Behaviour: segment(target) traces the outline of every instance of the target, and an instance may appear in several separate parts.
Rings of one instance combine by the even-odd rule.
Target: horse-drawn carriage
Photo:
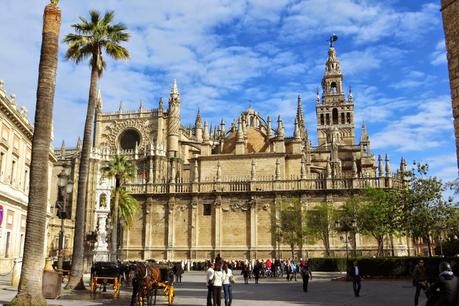
[[[151,305],[152,299],[154,298],[153,304],[156,304],[156,298],[159,290],[162,290],[163,295],[167,298],[168,305],[172,305],[173,303],[175,293],[174,292],[172,268],[167,265],[162,265],[151,262],[138,262],[135,266],[135,274],[133,280],[133,285],[137,287],[137,300],[140,306]]]
[[[91,287],[91,292],[95,294],[98,289],[102,289],[105,291],[107,286],[113,287],[113,293],[114,297],[118,297],[120,293],[121,283],[121,278],[122,270],[119,264],[115,262],[95,262],[91,268],[91,279],[90,283]]]

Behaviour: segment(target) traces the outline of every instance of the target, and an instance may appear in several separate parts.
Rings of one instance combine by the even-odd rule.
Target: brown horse
[[[155,267],[153,264],[149,263],[137,262],[134,270],[135,272],[132,284],[133,284],[133,294],[137,293],[137,300],[140,306],[149,305],[151,304],[151,299],[157,286],[156,285],[160,280],[160,271],[159,267]]]

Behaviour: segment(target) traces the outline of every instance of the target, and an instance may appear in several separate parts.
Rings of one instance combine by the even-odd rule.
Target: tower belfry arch
[[[329,142],[331,129],[336,128],[340,134],[344,144],[351,145],[355,144],[354,123],[354,103],[351,90],[346,99],[343,88],[343,74],[341,70],[341,66],[334,47],[334,43],[338,38],[334,33],[330,38],[330,43],[327,60],[325,64],[325,72],[322,81],[322,97],[318,96],[316,100],[317,104],[316,107],[317,121],[318,139],[319,145],[323,145]]]

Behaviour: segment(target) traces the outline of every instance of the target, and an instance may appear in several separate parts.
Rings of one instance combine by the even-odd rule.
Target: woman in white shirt
[[[225,306],[231,306],[232,302],[232,284],[230,280],[233,276],[232,270],[228,267],[227,263],[224,263],[223,268],[223,276],[224,274],[223,282],[224,298],[225,302]]]
[[[213,279],[213,305],[216,306],[221,306],[221,291],[224,278],[224,274],[221,268],[221,263],[216,263],[215,265],[215,269]]]

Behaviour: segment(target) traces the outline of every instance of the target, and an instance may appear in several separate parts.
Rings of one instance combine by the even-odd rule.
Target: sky
[[[373,154],[389,154],[393,169],[397,168],[402,156],[409,162],[429,162],[431,173],[447,182],[457,177],[453,124],[444,37],[439,1],[415,0],[264,0],[193,0],[77,1],[61,0],[62,15],[61,42],[65,35],[72,32],[71,25],[79,21],[78,16],[88,17],[90,9],[115,11],[115,21],[127,25],[131,38],[125,45],[132,55],[129,61],[115,62],[107,58],[107,69],[100,82],[104,111],[117,111],[121,100],[126,110],[136,110],[142,100],[146,108],[156,108],[160,97],[168,98],[173,79],[177,80],[181,96],[181,116],[183,126],[193,124],[199,108],[203,119],[215,125],[223,118],[228,124],[250,105],[264,117],[282,115],[287,135],[292,134],[297,96],[302,95],[307,127],[313,144],[317,144],[315,96],[324,72],[330,34],[336,33],[338,37],[335,48],[342,67],[346,91],[351,85],[355,103],[356,141],[360,138],[361,125],[365,120]],[[43,0],[25,1],[1,0],[0,21],[0,76],[8,93],[15,93],[18,106],[27,106],[29,119],[33,120],[41,38],[43,8],[49,1]],[[63,139],[68,146],[75,146],[78,137],[82,135],[88,96],[90,70],[87,62],[77,65],[64,59],[66,44],[60,43],[54,114],[54,144],[59,147]]]

